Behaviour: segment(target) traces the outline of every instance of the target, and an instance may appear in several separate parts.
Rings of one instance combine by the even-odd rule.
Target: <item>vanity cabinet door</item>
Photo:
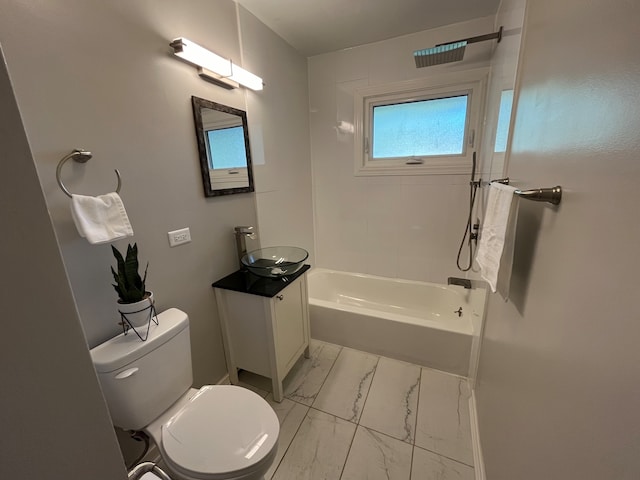
[[[275,327],[274,338],[276,345],[277,366],[278,372],[287,372],[292,364],[297,360],[301,348],[305,345],[306,335],[306,327],[304,319],[303,301],[304,297],[302,290],[303,286],[303,281],[296,281],[281,292],[280,294],[273,298],[275,315]]]
[[[272,379],[272,391],[274,400],[279,403],[284,398],[282,382],[284,378],[301,355],[309,359],[309,332],[308,299],[306,273],[303,273],[272,298],[214,287],[219,311],[229,378],[232,384],[239,384],[238,369],[243,369]]]

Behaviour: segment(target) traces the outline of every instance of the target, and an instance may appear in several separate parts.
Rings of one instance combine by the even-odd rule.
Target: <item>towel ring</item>
[[[72,152],[61,159],[57,166],[56,173],[56,179],[58,184],[62,190],[70,199],[72,195],[63,183],[61,179],[61,172],[62,168],[66,161],[72,159],[79,163],[85,163],[92,158],[92,153],[83,149],[74,149]],[[121,189],[121,176],[119,171],[116,168],[115,171],[117,178],[117,184],[116,193],[119,193]]]

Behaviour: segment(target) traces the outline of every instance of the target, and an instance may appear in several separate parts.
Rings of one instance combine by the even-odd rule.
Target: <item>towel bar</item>
[[[562,187],[558,185],[558,186],[546,188],[540,188],[524,190],[515,190],[514,194],[522,198],[540,202],[546,202],[555,205],[559,205],[562,197]],[[489,184],[495,182],[508,185],[510,181],[509,177],[489,181]]]
[[[61,171],[63,166],[70,158],[79,163],[85,163],[92,158],[92,153],[83,149],[74,149],[71,153],[62,158],[58,164],[56,171],[56,179],[58,184],[63,191],[70,199],[72,195],[63,183],[61,179]],[[116,193],[119,193],[121,188],[121,176],[119,171],[116,168],[115,171],[117,178],[117,184]]]

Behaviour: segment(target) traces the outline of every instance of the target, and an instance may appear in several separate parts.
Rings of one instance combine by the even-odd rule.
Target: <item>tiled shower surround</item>
[[[268,391],[270,383],[268,379],[244,372],[239,376],[244,385],[266,398],[277,413],[281,426],[278,455],[265,480],[299,480],[303,479],[468,480],[474,479],[473,459],[468,402],[471,391],[465,378],[379,356],[313,340],[310,359],[301,359],[285,380],[285,398],[282,403],[275,403]]]

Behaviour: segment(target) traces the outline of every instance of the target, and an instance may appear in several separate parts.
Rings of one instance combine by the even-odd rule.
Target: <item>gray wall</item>
[[[521,201],[511,298],[507,304],[494,294],[489,306],[476,393],[480,431],[488,480],[586,479],[637,479],[640,475],[639,351],[640,325],[634,300],[638,289],[640,226],[638,219],[640,164],[637,159],[640,148],[640,51],[636,44],[640,6],[635,2],[537,0],[529,2],[519,78],[519,97],[508,173],[518,187],[563,186],[566,195],[558,208]]]
[[[232,226],[257,223],[255,194],[245,194],[206,199],[203,194],[190,100],[191,94],[242,109],[265,102],[269,106],[258,112],[271,121],[269,105],[283,94],[269,85],[261,92],[222,89],[200,80],[194,68],[172,57],[168,42],[178,36],[187,36],[242,65],[242,54],[235,3],[230,0],[173,2],[166,0],[118,2],[75,0],[56,0],[45,2],[0,1],[0,40],[4,45],[8,67],[14,79],[16,94],[89,346],[98,344],[117,333],[116,295],[111,286],[109,266],[114,263],[109,245],[91,246],[77,234],[69,213],[69,200],[55,183],[55,169],[59,158],[78,146],[92,151],[95,157],[85,165],[66,164],[62,176],[71,192],[95,195],[112,191],[115,185],[114,167],[122,172],[123,184],[121,194],[133,226],[142,261],[150,261],[148,285],[153,290],[159,310],[174,306],[185,310],[191,318],[192,346],[196,386],[217,381],[226,373],[218,317],[211,283],[238,268]],[[306,97],[306,65],[303,57],[295,57],[283,41],[272,40],[260,51],[255,51],[243,62],[246,68],[260,74],[250,59],[268,58],[275,48],[279,58],[269,82],[278,87],[280,76],[295,71]],[[167,231],[190,226],[193,243],[169,249]],[[255,132],[251,146],[256,156],[269,159],[282,151],[265,151],[262,132]],[[307,125],[306,108],[298,118],[295,109],[288,118],[292,125]],[[300,162],[309,164],[308,139],[298,150],[307,152]],[[291,64],[284,64],[279,50],[284,49]],[[304,246],[312,248],[312,233]],[[115,244],[125,249],[127,240]]]
[[[99,480],[113,480],[126,477],[118,446],[84,340],[81,327],[37,174],[10,82],[2,53],[0,48],[0,138],[3,172],[0,193],[0,216],[4,225],[0,257],[4,279],[0,294],[3,318],[0,339],[0,381],[2,388],[0,403],[2,434],[0,442],[0,478],[22,480],[41,478],[66,480],[72,478],[89,478]]]

